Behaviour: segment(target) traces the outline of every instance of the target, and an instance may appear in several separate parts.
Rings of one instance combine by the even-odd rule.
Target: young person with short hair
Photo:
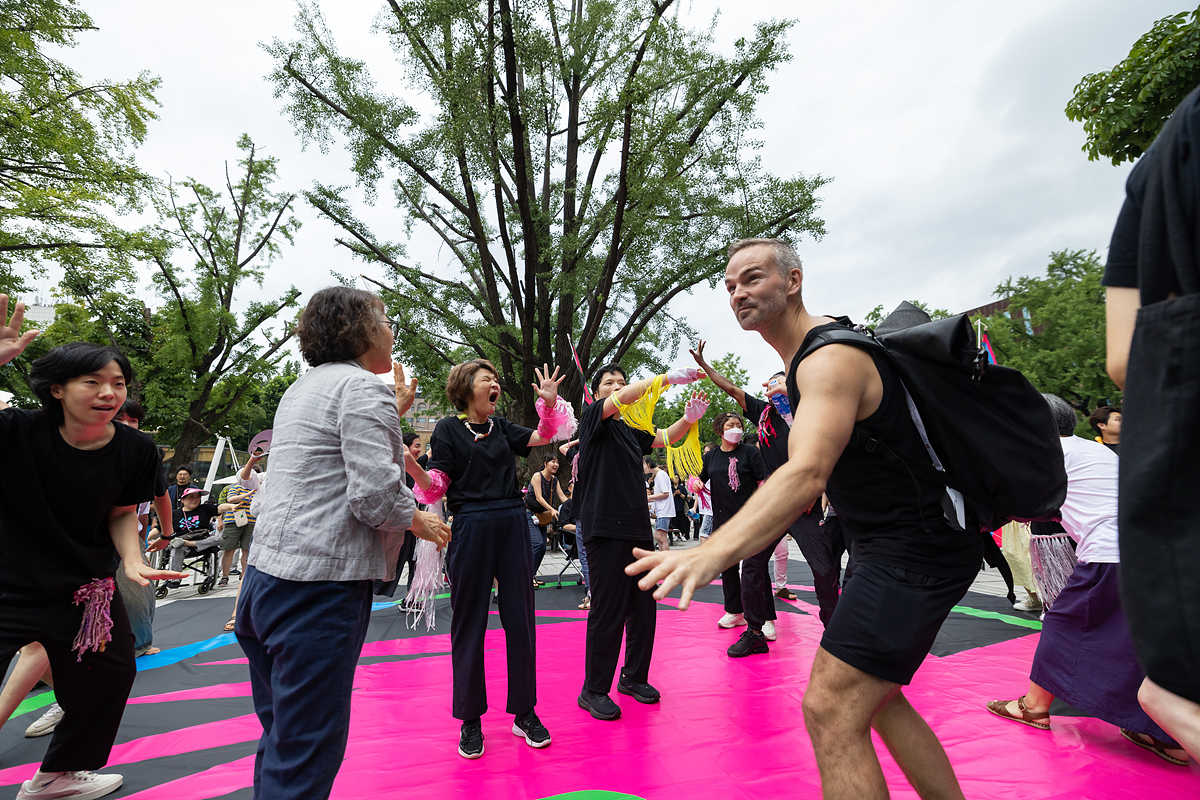
[[[151,569],[142,562],[137,526],[137,504],[163,490],[158,452],[149,436],[113,421],[126,398],[133,371],[126,357],[114,348],[78,342],[57,347],[33,363],[29,381],[42,406],[39,411],[0,410],[0,613],[0,664],[6,667],[16,650],[35,640],[44,646],[55,680],[55,694],[65,714],[55,729],[40,769],[21,785],[19,800],[50,798],[97,798],[115,791],[123,783],[121,775],[95,773],[107,762],[135,675],[133,637],[113,576],[118,568],[139,585],[176,575]],[[24,308],[20,303],[8,319],[8,297],[0,294],[0,366],[20,355],[37,332],[21,332]]]
[[[1103,405],[1096,408],[1090,415],[1088,420],[1090,425],[1096,433],[1100,442],[1119,455],[1120,451],[1121,426],[1122,416],[1120,408]]]
[[[670,549],[670,531],[674,520],[675,506],[670,478],[666,471],[652,455],[643,458],[643,468],[648,484],[648,492],[647,499],[654,527],[653,534],[657,548],[661,550]]]

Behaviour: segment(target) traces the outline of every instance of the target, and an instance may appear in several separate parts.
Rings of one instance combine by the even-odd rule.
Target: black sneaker
[[[230,571],[230,575],[236,575],[240,576],[242,574],[240,569],[237,567],[232,567]]]
[[[660,692],[648,683],[631,681],[623,672],[618,682],[617,691],[621,693],[632,697],[639,702],[645,704],[654,704],[659,702],[661,698]]]
[[[167,580],[163,585],[168,589],[178,589],[181,585],[181,581],[177,580]]]
[[[761,631],[748,629],[741,634],[738,640],[727,649],[727,655],[734,658],[743,657],[755,654],[764,654],[770,652],[767,642]]]
[[[484,740],[479,719],[472,721],[464,721],[461,727],[458,753],[463,757],[469,759],[478,759],[484,752]]]
[[[549,746],[551,742],[550,734],[532,709],[529,713],[515,717],[512,729],[513,735],[523,736],[529,746],[540,749]]]
[[[228,585],[228,576],[223,576],[217,580],[217,586],[224,586]]]
[[[596,719],[608,721],[618,719],[621,714],[621,709],[607,694],[595,693],[584,689],[580,694],[577,701],[579,706],[590,713]]]

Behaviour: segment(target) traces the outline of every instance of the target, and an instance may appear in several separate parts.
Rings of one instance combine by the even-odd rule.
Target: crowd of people
[[[85,343],[62,344],[34,362],[28,375],[41,409],[0,411],[0,665],[21,651],[2,698],[6,708],[41,681],[53,686],[58,706],[40,720],[53,734],[43,763],[17,793],[20,799],[101,797],[121,786],[121,775],[102,773],[134,680],[136,655],[152,652],[153,582],[181,581],[190,555],[219,550],[222,583],[240,552],[243,572],[230,628],[248,660],[254,708],[262,727],[252,782],[257,797],[326,797],[342,763],[350,722],[350,694],[376,591],[393,589],[408,564],[408,608],[423,608],[432,598],[418,587],[441,586],[441,551],[450,588],[451,713],[460,723],[457,753],[468,760],[484,756],[485,634],[494,589],[506,645],[507,698],[512,733],[536,750],[551,745],[551,733],[538,714],[534,593],[547,544],[573,547],[583,564],[588,614],[577,705],[600,722],[622,717],[611,691],[650,705],[663,696],[651,681],[658,601],[677,589],[684,610],[700,587],[721,577],[725,629],[746,628],[726,652],[735,659],[765,653],[776,636],[774,596],[787,597],[785,536],[792,536],[812,568],[823,630],[804,693],[803,714],[826,798],[887,797],[873,730],[921,797],[963,797],[951,762],[934,732],[903,694],[949,614],[975,580],[991,533],[948,485],[901,373],[884,352],[823,339],[848,322],[809,311],[803,300],[804,269],[793,247],[778,239],[745,239],[730,245],[724,282],[736,322],[775,349],[785,369],[766,377],[760,398],[731,383],[705,360],[703,341],[691,353],[696,364],[635,381],[618,362],[604,365],[589,380],[594,401],[577,410],[559,395],[559,369],[534,369],[534,429],[497,415],[504,387],[492,362],[474,358],[450,369],[445,392],[455,412],[438,421],[426,449],[400,426],[416,391],[392,362],[397,326],[375,294],[338,285],[312,295],[296,330],[308,370],[285,392],[276,412],[269,473],[255,454],[216,503],[180,468],[168,487],[157,448],[138,427],[143,411],[127,397],[133,369],[121,351]],[[1044,625],[1024,695],[985,705],[995,717],[1047,731],[1054,697],[1116,726],[1125,739],[1174,765],[1200,756],[1200,591],[1195,578],[1200,522],[1187,494],[1196,477],[1200,263],[1196,242],[1200,94],[1191,94],[1132,173],[1106,268],[1109,374],[1125,391],[1125,408],[1102,407],[1089,417],[1099,442],[1075,436],[1076,412],[1049,394],[1044,415],[1055,422],[1067,481],[1058,530],[1029,529],[1030,536],[1070,539],[1063,584],[1047,590],[1045,562],[1032,558],[1028,583],[1044,608]],[[682,416],[663,429],[652,424],[653,407],[664,390],[703,379],[732,397],[741,411],[717,414],[711,425],[717,443],[701,453],[697,427],[710,406],[706,394],[689,389]],[[23,307],[0,294],[0,366],[19,356],[37,332],[22,330]],[[517,479],[517,460],[546,445],[555,449],[526,483]],[[672,548],[692,513],[699,546]],[[395,369],[394,393],[375,376]],[[169,554],[165,569],[148,562],[159,550]]]

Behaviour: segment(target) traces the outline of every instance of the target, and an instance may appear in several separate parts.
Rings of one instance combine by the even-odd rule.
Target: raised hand
[[[671,385],[688,384],[702,379],[706,376],[702,371],[693,367],[676,367],[667,372],[665,376],[667,384]]]
[[[712,371],[710,366],[704,358],[704,349],[706,344],[705,340],[699,340],[695,348],[689,348],[689,353],[693,358],[697,364],[706,374]]]
[[[405,370],[399,362],[393,364],[393,371],[397,409],[401,419],[410,410],[414,402],[419,379],[414,377],[410,382],[406,381]]]
[[[701,391],[696,391],[688,400],[685,406],[684,418],[686,422],[691,423],[696,422],[702,418],[706,412],[710,404],[707,395]]]
[[[40,332],[36,330],[31,330],[20,334],[20,329],[24,321],[25,307],[23,303],[16,303],[11,319],[8,318],[8,296],[0,293],[0,365],[6,364],[17,357]]]
[[[547,406],[552,408],[556,403],[558,395],[558,387],[565,378],[565,374],[559,378],[559,369],[556,365],[552,374],[547,363],[543,365],[541,369],[535,368],[536,383],[531,385],[539,397],[541,397]]]

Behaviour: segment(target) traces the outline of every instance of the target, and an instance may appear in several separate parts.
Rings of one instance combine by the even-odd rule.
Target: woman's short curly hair
[[[729,412],[725,412],[717,415],[713,422],[713,428],[714,432],[718,437],[722,437],[726,421],[731,418],[743,423],[743,431],[745,426],[741,416],[735,413]]]
[[[313,294],[301,315],[297,330],[301,353],[307,363],[314,367],[324,363],[353,360],[369,350],[377,333],[382,302],[377,296],[367,291],[345,286],[333,286],[321,290]]]
[[[499,374],[492,362],[486,359],[474,359],[456,365],[450,370],[447,381],[446,390],[447,398],[458,411],[466,411],[470,401],[474,376],[481,369],[489,371],[498,378]]]

